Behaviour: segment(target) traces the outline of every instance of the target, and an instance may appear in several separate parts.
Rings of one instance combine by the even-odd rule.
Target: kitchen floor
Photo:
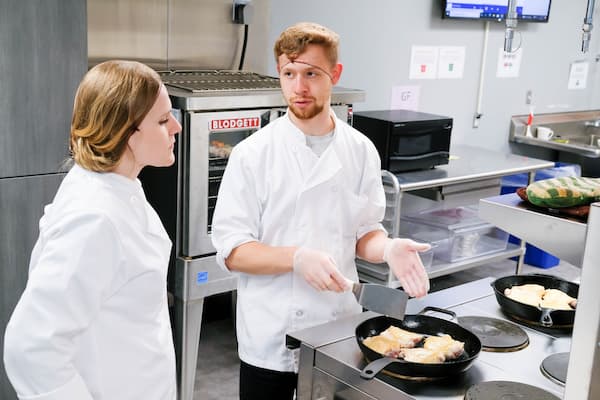
[[[231,317],[220,319],[210,315],[210,302],[207,300],[206,321],[202,324],[197,367],[194,400],[228,400],[238,399],[238,383],[239,361],[237,353],[234,324]],[[436,291],[486,277],[497,277],[514,274],[516,262],[509,260],[488,264],[442,277],[436,278],[431,281],[431,290]],[[522,273],[538,273],[554,275],[570,281],[579,282],[580,269],[562,261],[557,266],[545,269],[524,265]]]

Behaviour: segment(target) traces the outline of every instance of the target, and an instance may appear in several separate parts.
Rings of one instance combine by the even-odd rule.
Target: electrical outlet
[[[531,105],[533,101],[533,95],[532,90],[528,90],[526,93],[526,105]]]
[[[249,24],[252,14],[251,5],[249,6],[252,0],[233,0],[232,17],[232,21],[237,24]]]
[[[478,128],[479,126],[480,120],[482,116],[482,114],[480,113],[475,113],[473,120],[472,128]]]

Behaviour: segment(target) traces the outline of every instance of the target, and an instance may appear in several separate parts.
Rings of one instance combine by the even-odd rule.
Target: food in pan
[[[571,310],[576,307],[576,299],[570,296],[564,292],[560,290],[556,289],[547,289],[545,292],[540,304],[541,307],[556,309],[561,310]]]
[[[363,344],[376,352],[384,355],[390,357],[397,357],[398,353],[401,349],[399,343],[379,335],[375,335],[377,336],[368,337],[363,340]]]
[[[542,285],[536,284],[527,284],[523,285],[517,285],[504,289],[504,294],[509,298],[518,302],[538,307],[550,308],[560,310],[571,310],[576,308],[576,299],[570,296],[566,293],[558,289],[545,289]]]
[[[401,348],[411,348],[423,340],[424,335],[416,333],[399,328],[395,326],[391,326],[384,331],[380,333],[381,336],[395,341],[399,343]]]
[[[504,294],[508,297],[514,300],[519,302],[537,307],[541,300],[545,291],[544,286],[537,284],[526,284],[522,285],[513,286],[505,289]]]
[[[388,357],[399,358],[412,362],[425,363],[443,363],[444,361],[456,359],[464,352],[464,343],[453,339],[450,335],[430,336],[418,333],[407,331],[394,326],[391,326],[378,335],[368,337],[363,340],[363,344],[373,350]]]
[[[399,358],[403,358],[405,361],[428,364],[443,363],[445,360],[444,354],[438,351],[424,348],[407,348],[401,350]]]
[[[600,178],[572,177],[563,177],[537,181],[528,185],[526,191],[528,201],[535,205],[543,207],[557,208],[570,207],[589,204],[600,199]]]
[[[232,146],[221,141],[215,140],[211,140],[209,147],[209,153],[210,157],[227,158],[230,156],[233,146]]]
[[[366,346],[379,353],[391,357],[397,358],[401,349],[404,348],[410,348],[421,342],[424,336],[423,335],[408,331],[402,329],[394,326],[391,326],[378,335],[366,338],[365,338],[363,342]]]
[[[430,336],[425,339],[423,347],[426,349],[436,352],[442,355],[445,360],[450,360],[458,358],[464,351],[464,343],[460,341],[455,340],[449,335],[445,334],[440,336]]]

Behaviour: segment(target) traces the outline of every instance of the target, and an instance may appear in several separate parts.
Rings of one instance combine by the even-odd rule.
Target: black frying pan
[[[514,275],[498,278],[491,284],[494,290],[496,298],[504,313],[517,319],[529,324],[541,326],[547,328],[572,328],[574,322],[575,310],[557,310],[533,306],[512,300],[504,294],[504,290],[515,285],[534,284],[538,284],[543,286],[547,289],[558,289],[563,291],[572,297],[577,298],[578,296],[579,285],[553,276],[541,274],[527,274],[523,275]]]
[[[432,310],[456,316],[453,312],[433,307],[427,307],[420,313],[416,315],[405,315],[403,320],[385,316],[380,316],[368,319],[359,324],[356,329],[356,339],[363,354],[369,363],[361,373],[361,378],[370,379],[381,371],[393,376],[407,379],[432,378],[442,378],[463,372],[469,368],[481,350],[481,342],[475,334],[455,323],[444,319],[423,315],[427,311]],[[464,353],[458,359],[436,364],[429,364],[410,362],[400,359],[386,357],[363,344],[363,340],[367,337],[378,335],[391,325],[410,331],[432,336],[437,336],[443,334],[449,334],[456,340],[464,342]]]

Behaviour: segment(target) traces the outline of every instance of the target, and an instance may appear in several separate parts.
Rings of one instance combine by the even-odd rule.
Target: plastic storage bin
[[[525,252],[524,263],[533,266],[541,268],[546,269],[553,267],[559,264],[560,260],[559,258],[552,255],[553,254],[548,253],[537,247],[527,243]],[[519,244],[520,240],[516,237],[510,234],[509,239],[509,243]],[[515,256],[514,260],[518,260]]]
[[[443,209],[428,210],[415,214],[403,216],[401,224],[407,229],[411,237],[418,241],[427,242],[435,245],[434,258],[449,262],[456,262],[505,250],[507,245],[508,237],[507,233],[482,220],[478,216],[476,206]]]

